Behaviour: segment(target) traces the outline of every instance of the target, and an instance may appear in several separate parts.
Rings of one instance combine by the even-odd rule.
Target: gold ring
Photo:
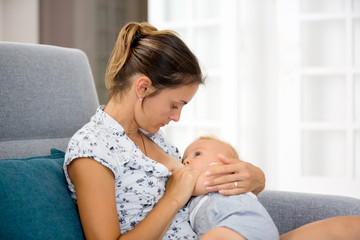
[[[238,186],[238,185],[237,181],[234,182],[235,188],[239,187]]]

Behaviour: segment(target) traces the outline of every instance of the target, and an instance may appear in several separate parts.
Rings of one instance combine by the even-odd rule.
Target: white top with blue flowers
[[[124,130],[120,124],[103,111],[104,106],[100,106],[90,121],[74,134],[70,141],[65,155],[64,170],[68,185],[72,198],[76,200],[76,194],[75,189],[68,175],[67,166],[73,159],[86,157],[93,159],[102,164],[111,170],[115,177],[115,184],[116,202],[119,221],[122,233],[129,231],[141,221],[152,209],[165,192],[165,185],[171,173],[165,166],[147,157],[142,153],[137,145],[126,135]],[[163,239],[197,239],[196,235],[189,224],[189,212],[186,206],[178,212]],[[181,161],[181,157],[177,148],[164,139],[163,135],[159,132],[155,134],[144,133],[168,154]]]

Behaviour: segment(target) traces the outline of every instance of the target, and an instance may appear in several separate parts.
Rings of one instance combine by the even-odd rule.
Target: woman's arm
[[[153,209],[135,228],[123,235],[120,234],[120,226],[117,213],[115,197],[114,176],[110,169],[89,158],[80,158],[75,160],[68,166],[68,170],[71,180],[75,186],[79,211],[82,225],[87,240],[88,239],[161,239],[165,234],[173,219],[181,207],[187,202],[190,197],[197,178],[197,173],[189,170],[185,168],[174,171],[168,182],[166,192]]]
[[[72,161],[68,166],[68,172],[71,180],[75,187],[79,212],[82,225],[86,239],[118,239],[120,235],[120,230],[116,208],[114,180],[114,176],[110,169],[91,159],[87,158],[80,158]]]
[[[252,192],[257,195],[265,188],[265,175],[261,169],[247,162],[242,161],[238,159],[234,159],[228,158],[222,155],[219,155],[219,159],[225,164],[221,164],[209,166],[204,176],[210,177],[205,182],[206,189],[210,192],[214,191],[218,191],[222,194],[227,195],[234,195],[248,192]],[[235,186],[235,181],[237,182],[237,186]]]

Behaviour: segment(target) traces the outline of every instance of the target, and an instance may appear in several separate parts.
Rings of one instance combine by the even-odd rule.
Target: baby
[[[219,158],[219,153],[229,158],[238,158],[238,154],[232,146],[213,137],[201,137],[189,145],[186,149],[183,156],[183,164],[195,170],[199,170],[200,174],[197,185],[195,187],[193,195],[188,204],[190,211],[190,223],[200,239],[220,239],[239,240],[247,239],[272,240],[279,239],[279,233],[272,219],[266,210],[257,199],[253,193],[249,193],[237,195],[227,196],[222,195],[216,192],[206,193],[203,183],[203,177],[207,167],[213,164],[222,164]],[[238,184],[234,183],[235,187]]]

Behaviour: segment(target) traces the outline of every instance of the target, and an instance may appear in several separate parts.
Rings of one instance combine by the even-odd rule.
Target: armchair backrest
[[[0,159],[9,158],[19,158],[43,155],[49,154],[50,148],[56,148],[64,151],[71,136],[83,125],[87,122],[94,113],[99,104],[96,92],[95,86],[87,56],[80,50],[46,45],[0,42]]]

